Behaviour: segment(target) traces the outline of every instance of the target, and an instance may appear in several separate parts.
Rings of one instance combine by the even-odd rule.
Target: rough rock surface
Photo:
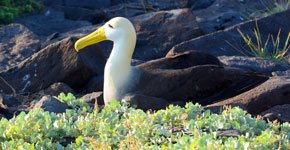
[[[44,39],[48,36],[54,33],[60,33],[67,32],[71,30],[90,25],[92,24],[87,21],[74,21],[66,19],[63,12],[55,11],[54,9],[50,8],[46,8],[42,13],[28,16],[20,19],[16,20],[16,23],[19,23],[25,26],[43,39]]]
[[[238,106],[245,109],[246,110],[250,113],[254,114],[258,114],[271,108],[272,107],[277,105],[290,104],[290,78],[288,77],[274,77],[253,89],[243,93],[237,96],[206,106],[207,108],[218,109],[225,105],[236,106]]]
[[[261,114],[265,119],[269,119],[271,121],[277,120],[281,122],[290,122],[290,104],[286,104],[284,105],[278,105],[271,108],[270,109],[263,112]]]
[[[59,82],[55,83],[49,86],[49,87],[42,91],[45,95],[57,96],[58,95],[63,92],[64,93],[75,93],[73,89],[66,84],[64,83]]]
[[[50,96],[44,96],[40,101],[35,104],[34,108],[41,108],[45,110],[46,111],[58,113],[62,113],[65,112],[65,111],[68,107],[68,105],[64,103],[63,103],[56,99]]]
[[[176,9],[178,10],[164,11],[159,11],[137,16],[129,19],[133,22],[137,32],[137,42],[133,58],[140,60],[145,60],[145,61],[154,59],[164,57],[168,50],[173,46],[179,43],[199,36],[203,34],[199,29],[195,20],[195,17],[189,9]],[[67,37],[77,37],[79,38],[96,30],[100,25],[92,26],[85,27],[72,31],[58,35],[54,40],[60,40]],[[112,43],[108,41],[97,44],[99,48],[103,51],[105,56],[108,57],[111,51],[112,47]]]
[[[238,68],[249,71],[256,72],[271,74],[272,72],[279,71],[285,71],[290,69],[290,65],[286,63],[280,61],[276,61],[264,58],[256,57],[235,56],[234,56],[222,56],[218,57],[221,62],[227,66],[232,67]]]
[[[21,101],[19,100],[15,97],[8,95],[1,95],[0,93],[0,100],[5,107],[12,107],[17,106],[21,104]]]
[[[0,73],[1,78],[0,82],[1,92],[8,93],[14,92],[19,93],[36,92],[45,88],[56,82],[63,82],[67,84],[73,88],[79,88],[85,84],[91,77],[97,74],[103,74],[104,63],[94,63],[97,62],[101,62],[105,60],[100,52],[93,50],[91,52],[90,47],[86,48],[89,49],[78,54],[74,49],[74,39],[68,38],[50,45],[38,52],[28,59],[19,64],[15,67],[5,72]],[[89,68],[93,66],[94,68]]]
[[[82,99],[87,103],[92,104],[96,107],[94,108],[97,108],[102,105],[104,105],[103,96],[103,92],[92,92],[94,93],[89,93],[81,97],[81,99]]]
[[[103,89],[104,76],[100,75],[96,76],[95,76],[91,78],[83,88],[82,93],[89,93],[98,91],[102,91]]]
[[[143,63],[139,65],[136,66],[147,70],[160,69],[183,69],[188,68],[193,66],[206,65],[212,65],[223,66],[223,64],[215,57],[201,52],[193,51],[187,51],[182,53],[174,55],[175,56],[170,56],[149,61]]]
[[[196,22],[197,20],[199,26],[204,33],[208,34],[219,30],[223,30],[236,24],[243,22],[252,18],[251,15],[253,13],[257,11],[255,10],[261,10],[265,9],[265,5],[262,1],[240,0],[215,0],[209,7],[195,11],[194,10],[194,14],[196,17]]]
[[[161,98],[152,97],[144,95],[138,94],[128,94],[128,95],[124,97],[122,101],[125,101],[131,104],[131,105],[143,110],[146,111],[150,109],[150,110],[154,110],[165,109],[168,105],[168,101],[165,100]]]
[[[137,45],[136,49],[135,58],[143,60],[150,60],[158,58],[163,57],[171,47],[179,43],[199,36],[203,34],[197,25],[196,20],[195,22],[195,17],[189,9],[179,9],[175,10],[167,11],[162,11],[141,15],[132,19],[137,32]]]
[[[39,40],[37,35],[36,35],[27,28],[24,26],[20,24],[11,24],[0,28],[0,72],[9,68],[13,66],[27,58],[40,49],[40,40]]]
[[[93,23],[100,23],[104,20],[107,20],[114,17],[119,16],[128,17],[132,17],[146,13],[159,11],[162,10],[167,10],[185,8],[190,8],[194,10],[206,8],[213,4],[214,0],[197,0],[193,1],[189,0],[178,0],[180,1],[172,0],[148,0],[144,1],[136,0],[125,1],[115,0],[105,0],[103,1],[99,0],[92,2],[94,0],[86,0],[82,1],[72,0],[61,0],[63,1],[55,0],[43,0],[45,5],[51,7],[60,11],[64,12],[66,18],[74,20],[87,20]]]
[[[60,6],[77,7],[86,8],[95,9],[107,7],[111,5],[111,0],[81,0],[83,1],[75,0],[42,0],[45,5],[52,6]]]
[[[140,67],[144,72],[140,78],[142,78],[136,87],[137,93],[141,93],[143,95],[155,97],[162,98],[169,101],[186,101],[199,102],[203,104],[214,101],[216,99],[218,100],[224,98],[234,96],[249,89],[258,85],[268,79],[267,77],[261,77],[258,75],[252,74],[248,74],[242,70],[231,68],[226,68],[221,66],[211,65],[199,65],[181,69],[152,69],[144,67]],[[224,95],[220,96],[220,92],[225,92]],[[204,100],[209,97],[209,101]],[[155,84],[157,83],[163,83],[161,84]]]
[[[245,35],[249,35],[254,36],[252,31],[256,26],[257,21],[259,27],[262,39],[267,39],[268,34],[272,34],[277,35],[278,31],[282,29],[287,32],[282,32],[280,38],[281,41],[285,41],[287,35],[290,28],[287,24],[290,24],[290,10],[272,15],[268,17],[262,18],[255,21],[255,20],[244,22],[235,26],[225,29],[225,30],[212,33],[196,38],[183,42],[173,47],[167,54],[168,56],[176,53],[194,49],[195,50],[201,51],[205,53],[211,54],[215,56],[239,56],[244,55],[240,52],[247,49],[241,49],[244,45],[242,38],[237,30],[239,28]],[[238,47],[238,50],[232,46]],[[285,20],[282,23],[281,20]]]

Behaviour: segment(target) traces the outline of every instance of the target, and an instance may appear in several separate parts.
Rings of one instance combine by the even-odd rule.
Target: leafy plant
[[[9,120],[2,118],[0,121],[0,149],[99,149],[285,149],[289,148],[290,140],[290,123],[285,123],[281,124],[275,123],[267,123],[266,121],[253,117],[239,108],[233,108],[225,110],[220,114],[213,114],[208,110],[204,110],[200,105],[189,103],[183,108],[178,106],[170,106],[165,110],[161,110],[151,113],[129,107],[127,103],[122,103],[114,101],[103,108],[101,112],[97,112],[89,109],[80,113],[78,109],[73,107],[62,114],[58,114],[47,112],[41,109],[34,109],[27,113],[23,112]],[[226,137],[218,135],[220,131],[231,129],[239,130],[241,135],[236,137]],[[79,101],[72,94],[62,94],[58,96],[62,102]]]
[[[0,0],[0,24],[10,23],[12,21],[16,18],[26,13],[29,13],[35,10],[38,10],[42,8],[42,5],[38,2],[34,0]]]
[[[77,99],[72,93],[68,93],[67,95],[63,93],[60,93],[59,96],[55,97],[55,98],[64,103],[67,103],[69,107],[73,109],[78,110],[85,112],[86,112],[91,109],[89,105],[85,102],[84,101],[83,99]]]
[[[289,40],[290,36],[290,32],[288,32],[286,39],[282,45],[281,47],[281,40],[280,36],[281,30],[278,31],[276,38],[274,38],[274,36],[270,34],[269,33],[266,40],[262,39],[262,36],[260,32],[258,25],[256,21],[256,26],[253,31],[254,37],[256,39],[252,40],[251,36],[245,34],[239,29],[237,29],[243,40],[250,51],[248,51],[244,49],[244,51],[238,50],[244,54],[257,57],[267,58],[277,60],[282,60],[286,55],[290,48]],[[271,39],[272,45],[269,45],[269,42]],[[236,49],[239,49],[234,46],[232,46]],[[269,48],[271,47],[272,49]]]

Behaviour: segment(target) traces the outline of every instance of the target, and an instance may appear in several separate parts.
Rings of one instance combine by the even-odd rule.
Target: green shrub
[[[170,106],[165,110],[161,110],[151,113],[129,107],[127,103],[121,103],[114,101],[104,107],[102,111],[98,112],[91,109],[81,110],[87,105],[81,100],[77,99],[71,94],[66,95],[62,94],[58,97],[62,101],[68,103],[73,100],[68,110],[62,114],[56,114],[37,109],[32,110],[28,113],[23,112],[9,120],[2,118],[0,121],[0,149],[104,149],[289,149],[290,140],[290,123],[285,123],[281,124],[275,123],[270,123],[253,117],[239,108],[234,108],[223,111],[220,115],[211,113],[209,110],[204,110],[200,105],[189,103],[183,108],[176,106]],[[219,136],[219,131],[230,129],[240,130],[241,135],[236,137],[231,137]],[[77,102],[79,105],[72,104]]]
[[[266,39],[263,39],[258,26],[257,22],[256,21],[256,26],[254,29],[253,34],[254,39],[252,39],[252,36],[244,34],[240,29],[237,29],[243,40],[243,41],[248,48],[246,49],[243,45],[240,49],[239,47],[241,46],[235,46],[229,42],[227,40],[227,43],[233,47],[235,49],[245,55],[252,56],[256,57],[267,58],[280,61],[283,60],[286,55],[287,55],[290,48],[290,44],[289,42],[290,36],[290,32],[288,32],[287,36],[285,40],[286,41],[281,41],[281,37],[280,36],[281,30],[279,30],[275,38],[273,35],[269,34],[268,35]]]
[[[14,19],[26,13],[29,13],[35,10],[38,10],[42,8],[42,5],[34,0],[0,0],[0,24],[4,24],[12,22]]]

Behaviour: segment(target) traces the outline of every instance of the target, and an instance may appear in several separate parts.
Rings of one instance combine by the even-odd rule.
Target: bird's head
[[[122,17],[116,17],[107,22],[101,27],[92,33],[80,39],[75,43],[75,47],[76,51],[79,51],[84,48],[93,44],[94,44],[98,43],[102,41],[109,40],[114,42],[119,41],[124,39],[131,40],[136,40],[136,32],[134,27],[131,22],[127,19]],[[131,41],[134,42],[136,41]]]

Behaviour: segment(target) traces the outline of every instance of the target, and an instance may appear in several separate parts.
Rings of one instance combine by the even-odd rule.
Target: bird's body
[[[194,66],[196,62],[192,58],[192,53],[181,55],[177,57],[165,58],[160,61],[151,62],[147,65],[131,66],[131,61],[136,42],[136,32],[132,24],[128,19],[120,17],[116,17],[106,23],[96,31],[77,41],[74,48],[78,51],[87,46],[106,40],[110,40],[114,42],[113,48],[105,66],[104,77],[104,98],[105,104],[109,103],[112,99],[121,100],[128,94],[132,93],[154,97],[162,98],[168,100],[180,100],[184,101],[191,100],[195,101],[215,94],[230,86],[234,82],[239,80],[244,77],[244,72],[236,69],[226,68],[222,67],[218,59],[212,56],[201,57],[206,59],[200,62],[201,66]],[[187,61],[183,63],[178,61],[181,59]],[[198,53],[198,58],[203,55]]]
[[[135,46],[136,42],[136,33],[135,29],[129,20],[125,18],[120,17],[116,17],[105,24],[102,28],[95,32],[80,40],[76,44],[76,49],[78,49],[78,43],[85,43],[85,46],[92,44],[92,42],[96,42],[94,38],[96,36],[102,36],[102,38],[97,42],[108,39],[114,42],[113,48],[105,66],[104,77],[104,98],[105,104],[114,99],[121,100],[124,95],[130,90],[131,90],[138,81],[139,74],[136,68],[131,66],[131,61]]]

